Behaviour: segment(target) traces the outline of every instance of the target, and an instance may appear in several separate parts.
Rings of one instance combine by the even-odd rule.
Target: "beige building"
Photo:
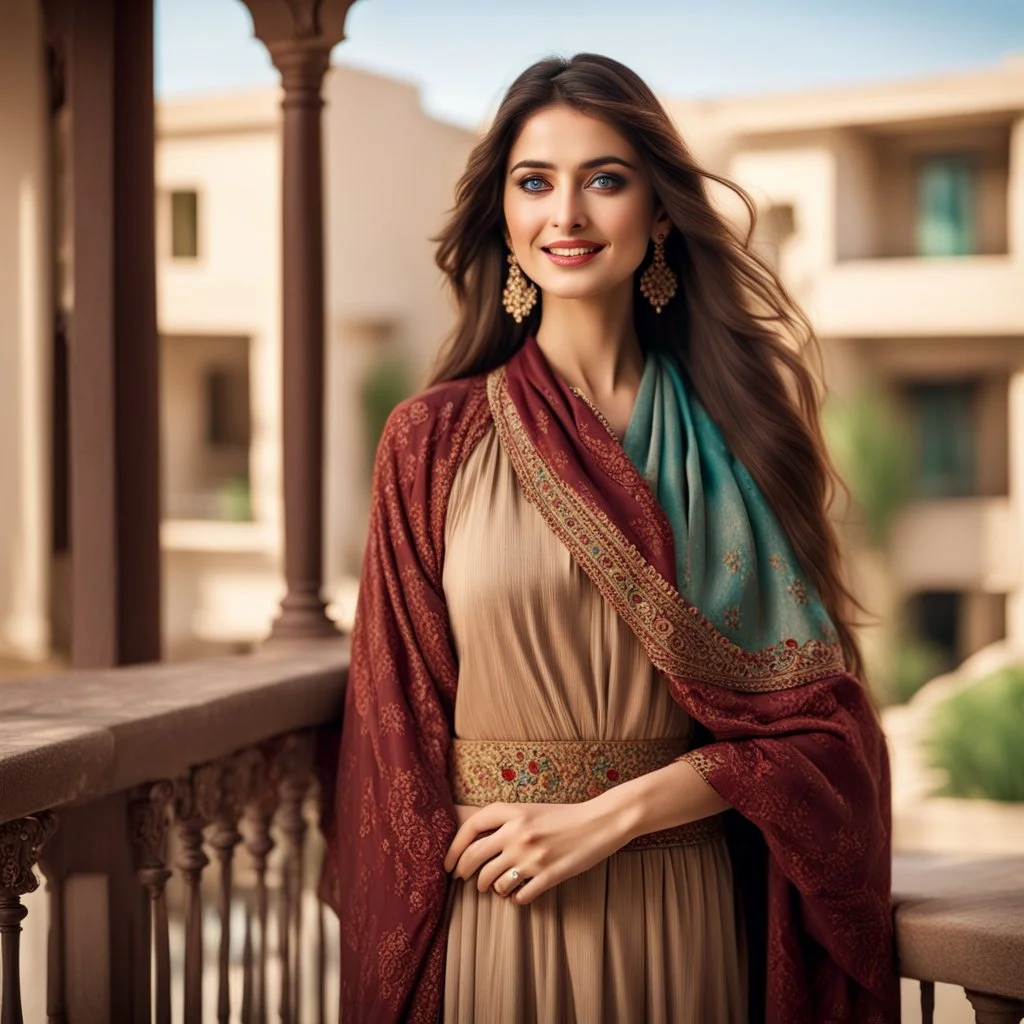
[[[749,188],[761,210],[761,238],[823,339],[831,388],[850,394],[865,380],[881,381],[903,407],[916,450],[912,501],[899,516],[887,570],[897,593],[908,596],[917,630],[959,659],[1002,636],[1024,639],[1024,68],[1011,62],[981,73],[856,89],[700,103],[668,102],[684,133],[707,163]],[[250,644],[266,633],[282,593],[279,93],[271,89],[163,102],[157,110],[157,263],[161,366],[165,652],[172,658]],[[425,116],[412,85],[337,66],[325,83],[325,188],[327,260],[325,574],[338,618],[348,618],[365,525],[369,455],[380,410],[420,378],[451,320],[429,241],[440,225],[474,136]],[[61,560],[51,520],[59,480],[52,478],[51,419],[50,141],[42,130],[45,68],[21,44],[0,56],[0,103],[8,139],[0,169],[0,236],[9,251],[0,264],[0,409],[6,421],[0,435],[0,515],[0,658],[43,659],[64,635]],[[35,23],[6,39],[39,34]]]
[[[983,74],[846,91],[697,104],[669,103],[682,128],[711,165],[749,188],[761,209],[761,239],[822,337],[831,389],[849,395],[867,380],[883,384],[904,412],[914,446],[913,500],[898,517],[891,547],[891,583],[909,602],[911,626],[957,661],[1007,634],[1024,641],[1024,67],[1011,63]],[[157,173],[160,189],[160,318],[164,348],[167,636],[244,643],[269,622],[278,598],[280,424],[275,270],[278,215],[260,198],[276,194],[277,96],[266,92],[161,105]],[[423,366],[448,325],[427,238],[437,227],[472,138],[428,119],[408,85],[337,67],[327,88],[327,192],[329,261],[327,577],[338,589],[358,564],[365,512],[365,444],[359,385],[379,353],[389,346]],[[213,450],[199,433],[220,403],[237,448]],[[213,521],[244,512],[231,503],[242,479],[249,480],[252,521]],[[382,133],[381,123],[406,128]]]
[[[913,457],[911,500],[897,517],[888,556],[889,581],[908,602],[910,626],[957,661],[1004,635],[1024,645],[1024,149],[1024,60],[1010,60],[984,72],[852,89],[669,106],[683,131],[706,161],[750,190],[759,208],[761,240],[822,339],[828,385],[839,397],[852,395],[867,382],[883,385],[902,412]]]
[[[206,644],[245,645],[264,636],[280,602],[281,513],[280,208],[267,198],[280,195],[279,94],[271,90],[163,102],[158,108],[157,180],[158,312],[162,351],[164,614],[168,656],[194,654]],[[325,576],[342,618],[351,614],[352,577],[358,568],[366,520],[372,421],[364,406],[369,388],[392,395],[417,386],[452,317],[433,264],[430,237],[438,231],[472,142],[471,134],[425,116],[412,85],[337,66],[325,83],[325,187],[327,266],[326,495]]]

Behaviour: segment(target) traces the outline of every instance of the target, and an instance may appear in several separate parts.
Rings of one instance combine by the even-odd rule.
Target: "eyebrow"
[[[619,156],[608,155],[589,160],[579,165],[580,169],[587,170],[601,166],[611,164],[619,165],[635,171],[637,167]],[[522,160],[512,167],[509,172],[510,174],[522,168],[552,170],[556,169],[554,163],[532,160]]]

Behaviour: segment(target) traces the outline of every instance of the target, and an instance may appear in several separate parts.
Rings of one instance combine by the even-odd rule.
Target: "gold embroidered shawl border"
[[[845,671],[840,645],[811,639],[800,645],[781,637],[777,644],[756,652],[743,649],[724,636],[659,573],[601,510],[591,507],[552,469],[534,446],[508,391],[504,366],[487,375],[488,398],[500,443],[513,465],[524,493],[602,593],[642,642],[654,666],[668,676],[716,685],[722,688],[746,692],[767,692],[791,689]]]

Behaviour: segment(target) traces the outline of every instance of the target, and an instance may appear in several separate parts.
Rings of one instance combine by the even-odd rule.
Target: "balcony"
[[[5,684],[0,690],[0,875],[0,930],[5,931],[4,1020],[17,1021],[21,987],[29,1020],[108,1021],[170,1021],[172,1002],[187,1020],[264,1020],[274,1011],[284,1021],[335,1020],[338,950],[336,926],[314,895],[320,842],[313,825],[318,797],[314,766],[324,727],[340,721],[348,652],[343,640],[269,646],[254,656],[66,674]],[[929,1022],[936,981],[964,987],[980,1021],[1017,1021],[1024,1011],[1024,861],[960,861],[919,857],[896,857],[894,906],[898,953],[904,977],[920,980],[923,1021]],[[23,985],[19,986],[17,925],[27,910]],[[31,896],[30,869],[40,846],[39,865],[48,885]]]
[[[834,264],[817,277],[806,301],[819,334],[824,337],[857,338],[886,337],[962,337],[1019,335],[1024,332],[1024,303],[1021,299],[1022,266],[1009,255],[944,258],[896,258],[852,260]]]
[[[1009,498],[959,498],[915,502],[904,509],[896,519],[891,546],[894,571],[902,586],[910,590],[978,590],[989,593],[1006,593],[1021,586],[1022,560],[1017,514]]]

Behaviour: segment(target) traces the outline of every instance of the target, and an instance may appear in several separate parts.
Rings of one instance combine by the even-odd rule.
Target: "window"
[[[179,259],[194,259],[198,257],[198,193],[192,189],[185,191],[172,191],[171,196],[171,256]]]
[[[914,384],[908,390],[909,403],[915,428],[917,453],[914,492],[918,498],[936,498],[970,496],[975,493],[976,475],[975,459],[976,409],[976,387],[972,382]]]
[[[973,254],[976,250],[975,223],[977,188],[977,170],[974,161],[964,156],[944,156],[926,159],[919,167],[917,185],[917,250],[919,255],[941,257]]]
[[[206,417],[205,432],[207,445],[216,448],[248,446],[250,433],[248,381],[247,366],[208,369],[204,378],[206,406]]]
[[[162,494],[165,514],[169,519],[242,521],[253,519],[249,467],[252,438],[252,410],[250,402],[249,339],[243,336],[211,335],[164,336],[161,341]]]
[[[960,592],[944,591],[918,593],[910,599],[908,609],[915,634],[941,657],[939,671],[949,670],[959,662],[960,632],[963,610],[963,596]]]

